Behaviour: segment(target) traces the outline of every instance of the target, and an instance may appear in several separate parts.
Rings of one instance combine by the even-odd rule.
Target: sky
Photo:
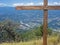
[[[43,5],[43,0],[0,0],[0,7],[7,6],[15,7],[16,6],[34,6]],[[60,5],[60,0],[48,0],[48,5]]]

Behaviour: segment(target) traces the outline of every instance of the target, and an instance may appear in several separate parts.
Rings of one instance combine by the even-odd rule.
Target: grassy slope
[[[0,44],[1,45],[43,45],[42,42],[43,42],[41,38],[40,40],[34,40],[26,42],[22,42],[16,43],[4,43]],[[60,45],[60,42],[57,42],[58,38],[57,36],[52,36],[48,37],[48,45]]]

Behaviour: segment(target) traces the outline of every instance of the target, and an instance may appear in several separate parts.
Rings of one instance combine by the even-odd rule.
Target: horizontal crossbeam
[[[48,6],[48,10],[60,10],[60,6]]]
[[[48,7],[40,6],[17,6],[16,9],[19,10],[45,10],[43,9],[52,10],[60,10],[60,6],[46,6]]]
[[[43,6],[17,6],[16,9],[19,10],[42,10],[43,8]]]

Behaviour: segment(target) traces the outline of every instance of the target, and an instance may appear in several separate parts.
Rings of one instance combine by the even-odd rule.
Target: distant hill
[[[26,29],[32,28],[36,26],[38,26],[44,23],[42,23],[43,21],[43,11],[41,10],[16,10],[15,7],[0,7],[0,21],[7,19],[11,19],[12,20],[20,23],[21,25],[22,30],[23,28]],[[48,20],[48,24],[50,25],[48,25],[50,28],[60,30],[60,10],[55,10],[57,11],[53,10],[49,10],[48,15],[49,19]]]

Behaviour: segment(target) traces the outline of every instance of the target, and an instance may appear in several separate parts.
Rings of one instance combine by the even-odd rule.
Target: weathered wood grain
[[[44,13],[43,24],[43,45],[47,45],[47,33],[48,21],[48,8],[47,10],[48,6],[47,7],[48,3],[48,0],[44,0],[44,6],[42,7],[44,7],[43,11],[44,9]]]
[[[48,6],[48,10],[60,10],[60,6]]]
[[[16,9],[19,10],[45,10],[43,9],[52,10],[60,10],[60,6],[45,6],[47,7],[41,6],[17,6]]]
[[[16,9],[19,10],[43,10],[43,6],[17,6]]]

